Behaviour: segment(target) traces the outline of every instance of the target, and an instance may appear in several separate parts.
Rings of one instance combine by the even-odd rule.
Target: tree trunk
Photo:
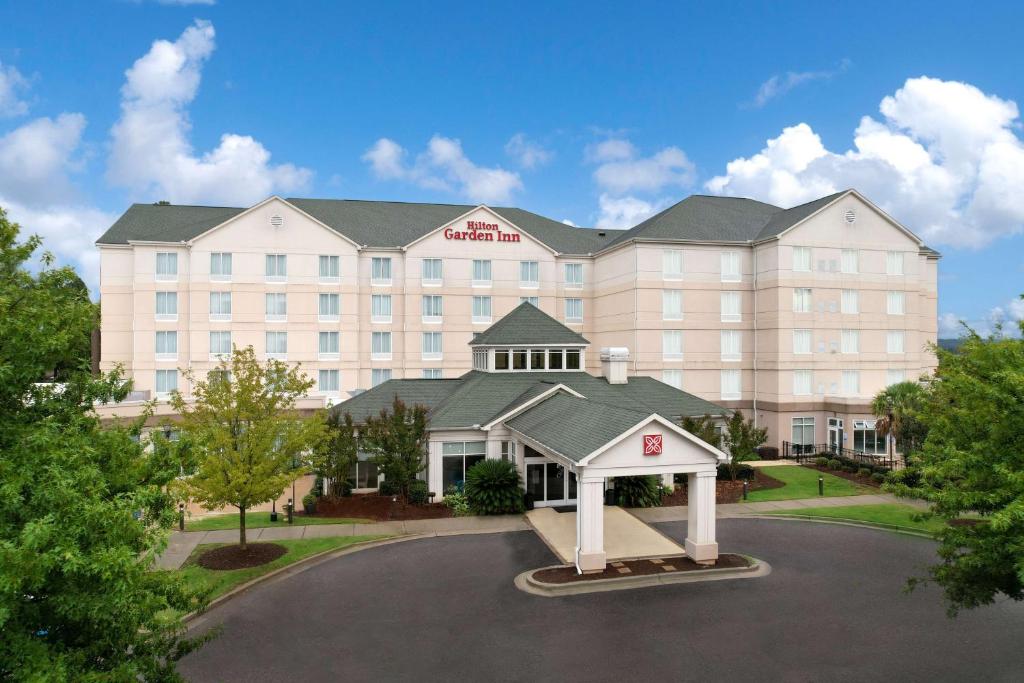
[[[239,528],[240,534],[240,538],[239,545],[242,550],[246,550],[246,509],[243,507],[239,507],[240,513],[240,524]]]

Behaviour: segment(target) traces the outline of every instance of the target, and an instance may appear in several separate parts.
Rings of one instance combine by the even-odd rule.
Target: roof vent
[[[283,223],[283,217],[275,214],[270,219],[270,223],[274,228],[278,228],[282,227]]]
[[[608,234],[604,231],[599,231],[597,236],[604,237]]]
[[[856,212],[852,209],[847,209],[844,214],[844,219],[847,224],[853,224],[856,220]]]

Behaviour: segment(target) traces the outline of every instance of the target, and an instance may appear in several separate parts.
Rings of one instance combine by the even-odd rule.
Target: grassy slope
[[[771,512],[772,515],[819,517],[854,521],[886,527],[892,527],[929,533],[937,531],[943,527],[943,522],[935,518],[919,521],[912,518],[920,511],[913,507],[897,504],[872,505],[808,508]]]
[[[192,520],[186,520],[186,531],[207,531],[229,529],[239,529],[239,515],[236,513],[211,516]],[[270,523],[270,512],[253,512],[246,515],[246,529],[273,527],[284,527],[288,526],[286,513],[278,513],[278,522]],[[293,517],[293,524],[298,526],[313,525],[355,523],[370,523],[374,520],[352,518],[331,518],[309,517],[296,513]]]
[[[203,552],[226,544],[205,544],[197,547],[181,569],[174,570],[186,578],[187,582],[194,585],[203,584],[213,589],[212,597],[216,597],[243,583],[274,570],[320,552],[343,548],[359,542],[382,538],[386,536],[344,536],[336,537],[274,541],[276,543],[285,546],[288,550],[284,555],[270,563],[257,567],[234,570],[211,570],[203,568],[196,563],[198,558]]]
[[[805,467],[797,466],[776,466],[764,469],[765,474],[787,484],[781,488],[756,490],[749,493],[748,501],[753,502],[813,498],[818,497],[818,475],[824,476],[824,496],[847,496],[868,493],[877,493],[877,489],[872,489],[833,475]]]

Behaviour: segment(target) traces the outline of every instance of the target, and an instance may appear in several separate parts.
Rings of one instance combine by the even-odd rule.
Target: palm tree
[[[924,396],[924,391],[918,383],[907,381],[891,385],[877,394],[871,402],[871,411],[876,417],[876,432],[887,439],[887,454],[890,459],[894,458],[894,453],[890,451],[890,445],[897,441],[903,441],[907,433],[909,424],[914,420],[914,415]]]

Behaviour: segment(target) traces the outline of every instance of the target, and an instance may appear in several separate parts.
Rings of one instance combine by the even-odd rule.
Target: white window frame
[[[318,331],[318,360],[338,360],[340,357],[340,333],[337,331],[329,330],[327,331]],[[324,340],[333,340],[334,344],[329,343],[324,344]],[[325,346],[329,349],[324,351]]]
[[[669,321],[678,321],[684,319],[684,307],[682,290],[674,289],[662,289],[662,320]]]
[[[793,272],[799,272],[808,273],[812,271],[813,257],[813,253],[811,247],[804,247],[794,246],[792,249],[792,268]]]
[[[535,307],[539,308],[539,296],[520,296],[520,304],[525,303],[529,303]]]
[[[737,362],[742,360],[742,332],[739,330],[720,330],[721,358],[722,362]]]
[[[371,286],[391,286],[393,281],[392,261],[391,257],[371,257]]]
[[[887,252],[886,267],[886,274],[892,276],[901,276],[905,275],[905,257],[904,252],[894,251]]]
[[[437,287],[443,285],[443,260],[440,258],[424,258],[421,263],[421,285],[425,287]],[[433,272],[429,278],[427,274],[428,267],[429,263],[431,272],[436,264],[438,272],[437,277],[433,277]]]
[[[841,385],[842,395],[847,396],[855,397],[860,395],[860,372],[857,370],[847,370],[842,370],[841,381]]]
[[[841,329],[841,354],[859,354],[860,329]]]
[[[683,386],[683,369],[662,369],[662,382],[677,389],[682,390]]]
[[[472,324],[488,324],[492,322],[493,314],[493,304],[491,295],[474,295],[471,301],[472,311]]]
[[[720,372],[720,398],[723,400],[737,400],[742,398],[742,375],[740,369],[722,369]]]
[[[813,391],[813,371],[808,369],[797,369],[792,371],[792,396],[805,396],[812,395]]]
[[[214,362],[222,360],[230,356],[232,347],[232,334],[230,330],[226,331],[222,330],[211,330],[209,333],[209,359]],[[227,349],[224,351],[215,350],[215,338],[219,341],[223,341],[224,335],[227,335]]]
[[[338,322],[340,319],[341,301],[340,294],[336,293],[324,293],[318,293],[318,322]],[[328,302],[326,314],[324,303]],[[331,308],[335,308],[336,312],[331,313]],[[337,304],[333,307],[330,302]]]
[[[493,282],[492,260],[488,259],[474,259],[472,262],[472,282],[470,286],[480,288],[491,287]]]
[[[684,357],[684,336],[682,330],[662,330],[662,356],[663,360],[682,360]]]
[[[421,371],[421,379],[443,379],[443,372],[442,368],[423,368]]]
[[[210,280],[218,282],[231,282],[233,273],[232,252],[211,252],[210,257]]]
[[[665,281],[681,281],[684,277],[683,251],[676,249],[670,249],[668,250],[663,250],[662,259],[662,279]]]
[[[209,294],[209,320],[212,322],[229,322],[232,320],[233,300],[231,291],[211,291]],[[223,304],[226,299],[227,305],[227,311],[225,314]]]
[[[539,261],[520,261],[520,281],[519,285],[521,289],[539,289],[540,284],[539,269]]]
[[[166,398],[172,393],[177,390],[177,369],[156,369],[154,379],[154,393],[157,398]],[[166,378],[173,378],[172,388],[168,389],[165,381],[165,385],[161,390],[161,377]]]
[[[422,351],[421,360],[442,360],[443,356],[443,336],[441,332],[422,332],[421,349]]]
[[[902,330],[887,330],[886,345],[886,350],[888,354],[899,355],[905,353],[905,332]]]
[[[393,377],[393,372],[392,368],[371,368],[371,387],[377,386],[391,380]]]
[[[428,324],[439,324],[443,322],[443,295],[421,295],[421,318],[423,323]],[[436,311],[434,305],[436,302]]]
[[[392,298],[390,294],[371,294],[371,323],[388,324],[393,321],[393,317]]]
[[[319,369],[317,388],[319,394],[326,395],[339,395],[341,386],[340,377],[340,370],[332,368]]]
[[[376,331],[371,333],[371,360],[392,360],[392,337],[390,331]]]
[[[809,355],[813,353],[813,331],[810,329],[792,329],[793,341],[793,355]],[[801,342],[806,338],[806,346]]]
[[[738,291],[722,291],[720,295],[721,322],[728,322],[733,323],[742,321],[742,293]]]
[[[269,283],[283,283],[287,282],[287,254],[269,253],[265,255],[265,281]]]
[[[265,322],[287,322],[287,294],[278,292],[269,292],[265,294]],[[271,309],[277,310],[279,308],[276,303],[283,300],[284,302],[284,313],[270,312]],[[271,306],[271,301],[275,302],[275,306]]]
[[[813,313],[813,288],[793,288],[793,313]]]
[[[287,331],[265,331],[265,354],[267,359],[287,360],[288,350],[288,335]],[[279,342],[284,339],[284,347],[281,351]],[[271,339],[274,339],[274,344],[271,344]],[[277,350],[271,351],[272,346]]]
[[[156,361],[176,361],[178,357],[177,330],[156,330],[154,338],[154,352]],[[173,351],[167,350],[167,340],[173,340]],[[161,339],[165,340],[164,342],[165,350],[160,352]]]
[[[891,386],[906,381],[906,373],[905,369],[899,368],[895,369],[891,368],[887,369],[886,382],[886,386]]]
[[[155,320],[165,322],[176,322],[178,319],[177,296],[177,291],[155,291]],[[167,306],[168,301],[173,302],[173,312],[166,312]],[[163,300],[165,312],[161,313],[161,300]]]
[[[178,254],[175,252],[156,252],[155,257],[155,266],[154,275],[155,281],[164,282],[178,282]],[[163,261],[163,267],[160,265]]]
[[[812,416],[791,417],[791,443],[795,446],[800,446],[813,447],[815,442],[815,418]],[[800,429],[800,439],[797,438],[797,429]],[[810,437],[811,438],[807,439],[807,431],[809,427]],[[805,452],[802,448],[800,452]]]
[[[582,289],[584,284],[583,273],[583,263],[564,263],[565,287],[568,289]]]
[[[336,255],[318,255],[318,282],[326,284],[335,283],[339,283],[341,279],[340,262],[340,256]],[[324,274],[325,268],[324,267],[327,263],[327,275]]]
[[[841,272],[844,274],[859,274],[859,250],[855,249],[843,249],[841,252]]]
[[[582,298],[568,297],[565,300],[565,321],[568,323],[582,323],[584,318],[584,304]],[[578,316],[576,313],[574,309],[578,309]]]
[[[901,316],[906,314],[906,299],[905,292],[901,291],[888,291],[886,298],[887,314]]]
[[[742,265],[740,252],[733,250],[721,251],[721,282],[738,282],[742,281]],[[731,268],[735,265],[735,271]]]
[[[859,314],[859,290],[853,289],[843,289],[841,292],[841,302],[840,309],[842,314],[849,314],[854,315]]]

